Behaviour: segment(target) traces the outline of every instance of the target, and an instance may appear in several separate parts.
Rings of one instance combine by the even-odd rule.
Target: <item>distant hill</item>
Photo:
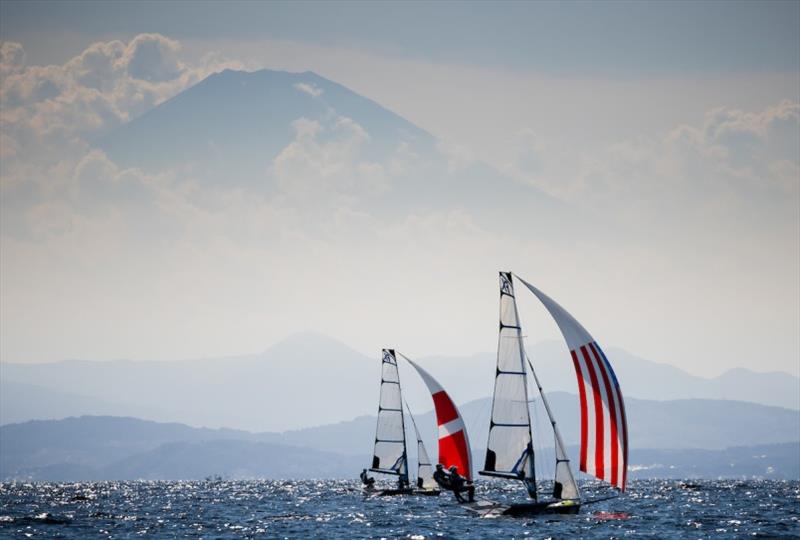
[[[606,351],[620,380],[624,396],[652,400],[708,399],[739,400],[800,410],[800,379],[789,374],[780,372],[758,373],[742,368],[732,369],[717,377],[709,378],[695,376],[668,364],[658,363],[642,358],[616,347],[608,347]],[[495,361],[495,353],[481,353],[464,357],[436,357],[420,358],[419,362],[448,388],[462,402],[483,397],[491,394],[493,381],[487,374],[492,372]],[[573,392],[577,391],[574,372],[565,345],[559,341],[544,341],[528,347],[528,352],[534,363],[538,374],[547,390]],[[458,373],[458,378],[454,380],[453,373]]]
[[[380,364],[334,340],[316,335],[304,334],[294,336],[259,355],[172,362],[136,362],[124,360],[104,362],[67,361],[40,365],[0,364],[0,420],[5,423],[35,419],[62,418],[67,415],[110,413],[162,421],[178,421],[197,426],[226,426],[257,431],[279,431],[304,426],[328,424],[374,411]],[[340,385],[331,382],[345,379],[355,387],[371,389],[368,395],[341,391]],[[38,391],[30,394],[14,387],[19,384],[36,385]],[[53,396],[44,396],[49,388],[58,391]]]
[[[226,427],[256,431],[281,431],[331,424],[374,413],[378,394],[379,366],[378,355],[369,358],[331,338],[313,334],[297,334],[258,355],[168,362],[120,361],[93,362],[74,360],[43,364],[0,363],[0,424],[5,424],[35,419],[55,419],[73,416],[102,414],[134,417],[160,421],[177,421],[195,426]],[[611,347],[609,354],[627,398],[667,400],[684,399],[734,399],[798,409],[800,380],[785,373],[759,374],[737,369],[713,380],[696,377],[671,366],[650,362]],[[418,361],[441,381],[459,404],[491,395],[491,376],[495,360],[491,353],[465,357],[423,358]],[[530,354],[548,391],[576,392],[574,375],[561,343],[545,342],[531,347]],[[430,407],[430,397],[417,375],[401,362],[403,390],[410,403],[422,410]]]
[[[728,447],[800,441],[800,412],[738,401],[704,400],[651,401],[628,398],[626,402],[631,447],[637,449],[706,449],[720,450]],[[370,444],[374,435],[375,416],[363,416],[351,421],[313,428],[284,432],[281,440],[293,445],[306,445],[346,453],[359,453]],[[548,396],[566,444],[577,445],[579,441],[579,412],[577,395],[553,391]],[[471,443],[474,448],[484,448],[487,438],[491,399],[485,398],[462,405],[460,409],[465,419]],[[437,430],[433,411],[415,416],[425,443],[434,448]],[[542,403],[538,399],[531,408],[535,427],[546,443],[551,440],[552,435]]]
[[[128,418],[104,417],[83,417],[56,421],[27,422],[0,428],[0,480],[22,479],[31,480],[64,481],[145,479],[173,480],[218,477],[229,479],[265,478],[354,478],[369,461],[372,436],[360,441],[357,453],[337,452],[332,446],[344,447],[344,440],[337,445],[321,444],[317,447],[289,445],[293,434],[256,434],[234,430],[205,430],[178,424],[164,424]],[[797,478],[800,470],[800,442],[734,447],[715,450],[680,449],[632,449],[630,474],[632,478],[696,478],[741,477]],[[541,448],[536,451],[540,464],[551,460],[552,449]],[[475,459],[479,461],[482,451],[475,449]],[[573,455],[577,449],[570,446],[569,450]]]

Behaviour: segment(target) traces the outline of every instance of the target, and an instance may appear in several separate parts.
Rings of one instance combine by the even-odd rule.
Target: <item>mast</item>
[[[485,463],[480,475],[522,480],[531,498],[537,499],[535,470],[525,362],[525,355],[512,280],[511,272],[500,272],[500,313],[497,361],[492,408]]]
[[[370,470],[381,473],[398,475],[402,483],[408,484],[408,464],[402,399],[399,376],[394,349],[383,349],[380,393],[373,459]]]
[[[538,389],[549,420],[553,429],[555,442],[555,458],[556,462],[553,492],[553,497],[559,499],[580,499],[580,492],[570,466],[570,461],[565,448],[560,432],[546,396],[534,369],[530,358],[526,353],[526,358],[535,382]]]

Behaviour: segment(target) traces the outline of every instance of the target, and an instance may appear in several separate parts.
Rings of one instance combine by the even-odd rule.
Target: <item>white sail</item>
[[[417,443],[417,456],[418,460],[417,481],[417,487],[424,489],[436,489],[437,485],[433,478],[433,466],[431,462],[418,429],[413,415],[406,402],[406,408],[412,421]]]
[[[510,273],[500,272],[500,322],[496,374],[491,417],[486,457],[482,475],[518,478],[524,480],[531,496],[535,497],[535,476],[524,351],[519,320]]]
[[[556,458],[553,492],[553,497],[557,499],[580,499],[580,491],[574,478],[567,453],[556,421],[540,382],[530,359],[531,358],[527,358],[533,377],[541,396],[547,415],[552,427],[554,436],[555,460]]]
[[[389,474],[396,474],[408,479],[408,471],[402,399],[398,369],[394,349],[382,349],[382,362],[380,396],[373,458],[371,470]]]

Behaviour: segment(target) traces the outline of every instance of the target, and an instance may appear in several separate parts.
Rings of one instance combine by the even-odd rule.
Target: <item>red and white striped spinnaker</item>
[[[414,367],[425,383],[432,395],[438,426],[438,449],[439,453],[438,460],[446,469],[454,465],[458,468],[458,473],[472,481],[472,467],[471,452],[465,424],[462,417],[453,401],[438,382],[425,370],[404,355],[398,353]]]
[[[624,492],[627,476],[628,448],[627,423],[623,398],[618,381],[612,368],[601,348],[581,324],[557,303],[538,289],[515,274],[517,278],[541,301],[559,326],[570,351],[577,378],[581,415],[581,425],[580,470],[608,482]]]

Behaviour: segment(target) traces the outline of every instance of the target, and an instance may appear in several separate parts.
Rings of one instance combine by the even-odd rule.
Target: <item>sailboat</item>
[[[381,383],[373,457],[370,471],[399,477],[397,487],[393,489],[385,489],[374,492],[377,495],[409,495],[415,493],[409,482],[408,459],[402,394],[396,357],[395,349],[382,349]],[[423,494],[438,495],[438,490],[432,489],[432,467],[423,443],[409,410],[416,434],[418,454],[418,474],[428,474],[424,471],[431,470],[427,478],[422,476],[422,487],[419,491],[427,491]],[[429,489],[425,489],[426,482]]]
[[[547,513],[578,513],[583,502],[579,488],[575,480],[558,426],[533,366],[525,351],[513,282],[514,277],[537,297],[555,320],[566,341],[577,374],[581,414],[580,470],[607,482],[621,492],[625,489],[627,474],[628,436],[623,398],[614,372],[605,355],[591,335],[563,308],[537,288],[509,272],[500,272],[500,317],[497,362],[491,415],[485,462],[481,475],[519,481],[524,485],[532,501],[508,505],[479,503],[472,509],[482,515],[529,515]],[[555,450],[555,475],[551,497],[540,498],[534,462],[533,435],[529,407],[528,384],[528,369],[536,385],[553,431]]]

